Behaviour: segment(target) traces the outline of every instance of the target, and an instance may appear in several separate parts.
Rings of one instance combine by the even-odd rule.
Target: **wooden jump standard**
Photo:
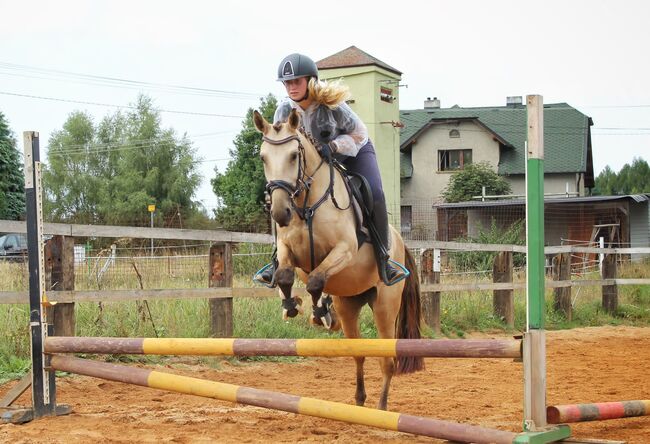
[[[61,355],[52,355],[50,363],[51,369],[180,393],[196,395],[216,399],[334,420],[443,439],[462,442],[507,444],[515,442],[518,434],[511,432],[392,412],[328,401],[251,388],[171,374],[157,371],[82,359]]]
[[[258,356],[310,356],[333,357],[399,357],[404,356],[462,358],[511,358],[518,359],[522,357],[521,340],[470,340],[390,339],[244,339],[210,338],[193,339],[185,338],[112,338],[90,337],[62,337],[50,336],[45,339],[45,353],[139,354],[176,355]]]
[[[596,421],[629,417],[646,416],[650,416],[650,400],[635,400],[633,401],[605,402],[601,403],[563,405],[551,406],[547,407],[547,419],[550,424],[570,423],[575,422]]]

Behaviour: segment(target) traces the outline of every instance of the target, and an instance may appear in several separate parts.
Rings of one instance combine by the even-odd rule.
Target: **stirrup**
[[[276,283],[274,282],[273,275],[271,281],[267,280],[261,275],[274,265],[273,261],[260,268],[253,276],[253,281],[263,285],[269,288],[276,288]]]
[[[387,282],[387,276],[384,282],[387,286],[391,286],[405,279],[410,275],[410,271],[406,267],[399,263],[389,258],[386,262],[387,265],[393,265],[394,267],[399,269],[402,273],[397,275],[393,280]]]

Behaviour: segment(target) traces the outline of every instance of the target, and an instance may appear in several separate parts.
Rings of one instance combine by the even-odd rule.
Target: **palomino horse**
[[[297,315],[296,302],[291,295],[295,270],[313,299],[314,310],[324,306],[323,292],[332,295],[335,311],[340,319],[334,319],[332,329],[337,329],[339,320],[346,338],[360,338],[358,318],[363,305],[370,304],[379,338],[420,338],[420,293],[415,263],[398,232],[391,227],[392,245],[390,251],[391,258],[405,265],[411,273],[406,279],[387,287],[379,277],[372,245],[365,242],[359,249],[355,226],[355,215],[346,186],[339,172],[322,159],[313,142],[300,131],[300,117],[294,109],[285,123],[269,124],[256,110],[254,114],[255,127],[264,135],[259,154],[263,163],[267,186],[271,193],[271,215],[277,225],[277,258],[279,264],[275,276],[283,296],[283,307],[288,308],[289,316]],[[392,358],[380,358],[383,381],[378,408],[386,410],[390,382],[394,373],[410,373],[424,368],[423,358],[401,357],[396,360]],[[356,405],[363,405],[366,398],[363,369],[365,357],[356,357]]]

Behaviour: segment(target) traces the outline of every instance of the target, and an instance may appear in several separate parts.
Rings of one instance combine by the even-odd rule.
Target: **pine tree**
[[[18,220],[24,215],[25,209],[24,182],[23,168],[20,154],[16,148],[16,141],[7,121],[3,113],[0,112],[0,219],[9,220]]]

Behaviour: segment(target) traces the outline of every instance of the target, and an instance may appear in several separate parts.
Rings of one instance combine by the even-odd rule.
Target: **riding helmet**
[[[298,53],[294,53],[287,56],[282,60],[278,68],[278,81],[284,81],[291,80],[302,77],[314,77],[318,80],[318,70],[314,61],[310,58],[304,55]]]

